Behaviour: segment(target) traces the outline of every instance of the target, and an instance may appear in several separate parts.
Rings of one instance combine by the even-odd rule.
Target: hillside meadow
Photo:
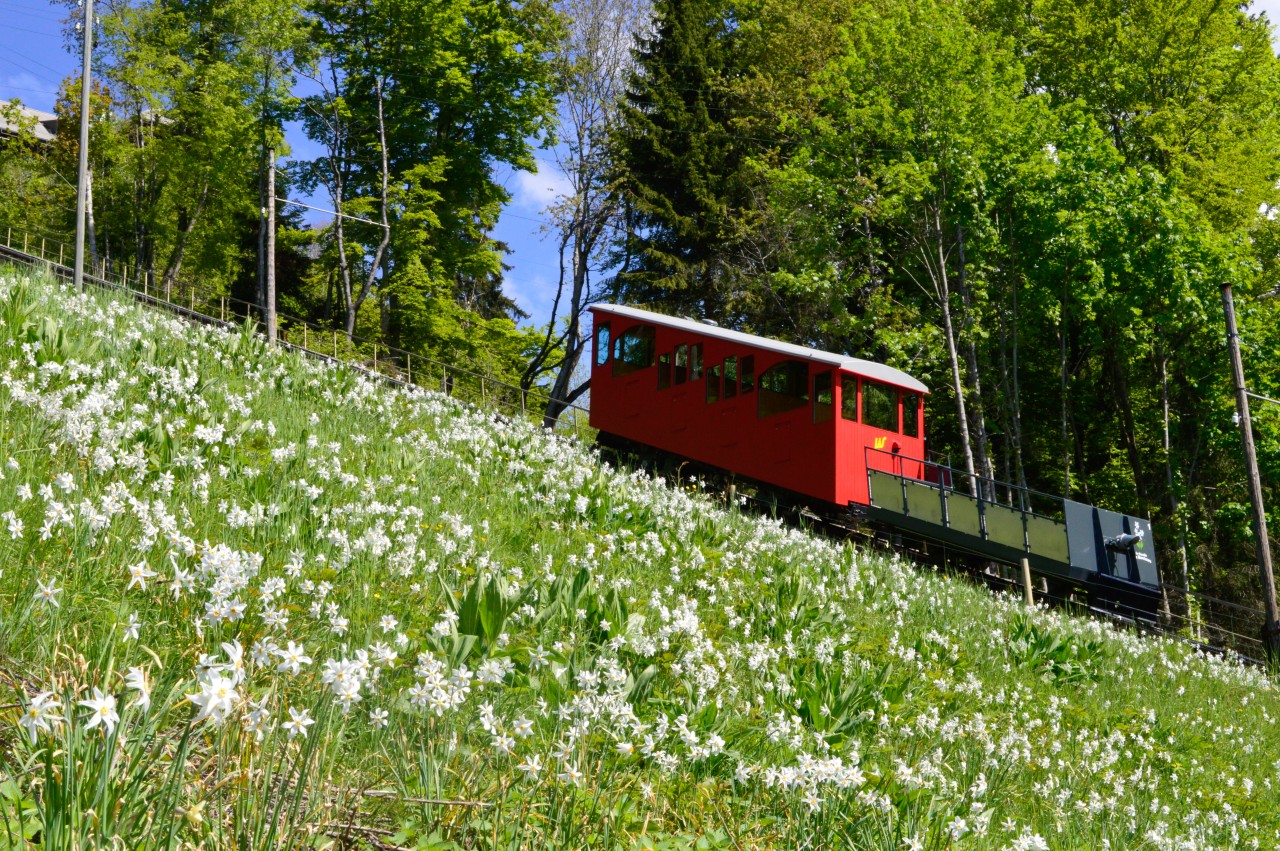
[[[1152,849],[1273,848],[1280,844],[1280,695],[1265,673],[1163,641],[1022,604],[965,582],[721,507],[692,482],[671,483],[604,464],[592,448],[428,391],[391,387],[349,368],[269,348],[251,331],[197,327],[123,301],[5,269],[0,289],[0,848],[127,849]]]

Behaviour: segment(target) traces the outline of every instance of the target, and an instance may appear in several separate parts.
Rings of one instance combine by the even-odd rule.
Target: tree
[[[569,181],[570,194],[555,203],[550,211],[557,238],[560,263],[558,282],[545,335],[521,378],[522,389],[529,390],[540,375],[555,370],[543,423],[552,428],[563,410],[589,388],[589,382],[570,388],[587,341],[580,321],[585,308],[599,295],[592,289],[592,276],[608,263],[607,251],[621,222],[622,202],[613,180],[609,149],[610,136],[617,128],[625,83],[632,68],[632,50],[648,9],[640,0],[562,0],[557,9],[566,22],[565,36],[554,59],[560,93],[561,143],[555,150],[556,165]]]
[[[640,43],[620,123],[614,135],[618,185],[627,205],[628,225],[616,255],[620,269],[611,285],[615,293],[637,302],[661,304],[671,310],[722,319],[734,280],[733,252],[753,226],[751,194],[746,164],[749,148],[733,129],[738,107],[727,83],[739,72],[735,42],[735,9],[724,0],[658,0],[654,5],[654,31]]]

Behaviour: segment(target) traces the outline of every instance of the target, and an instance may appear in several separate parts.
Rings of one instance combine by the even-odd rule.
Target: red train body
[[[838,506],[868,503],[868,461],[896,474],[918,479],[924,476],[925,440],[923,397],[928,388],[908,374],[882,364],[788,344],[685,319],[623,306],[597,305],[592,308],[594,323],[591,423],[598,430]]]

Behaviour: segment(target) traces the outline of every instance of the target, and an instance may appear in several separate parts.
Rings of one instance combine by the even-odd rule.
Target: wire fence
[[[447,363],[299,317],[278,313],[278,340],[285,347],[324,359],[344,362],[367,373],[400,384],[437,390],[464,401],[541,422],[553,400],[561,411],[554,424],[557,431],[584,438],[592,436],[588,409],[566,399],[555,399],[537,387],[526,389],[488,374],[480,367],[469,368]],[[188,281],[152,281],[152,276],[126,264],[112,264],[102,260],[84,272],[84,281],[99,287],[130,292],[136,300],[203,322],[226,325],[262,320],[262,306]],[[3,232],[5,257],[30,266],[44,266],[55,276],[70,280],[74,271],[66,264],[75,254],[66,244],[52,236],[20,228],[6,227]]]

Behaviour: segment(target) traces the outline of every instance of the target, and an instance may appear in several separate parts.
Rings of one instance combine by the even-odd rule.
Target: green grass
[[[349,370],[270,350],[247,329],[228,335],[8,271],[0,295],[0,848],[869,848],[1275,848],[1280,838],[1280,699],[1266,675],[1168,641],[1150,640],[990,594],[969,584],[719,508],[695,487],[678,488],[605,465],[577,443],[428,392],[390,390]],[[114,699],[119,721],[91,725],[95,688]],[[151,686],[149,708],[125,679],[136,668]],[[43,722],[31,734],[19,721],[29,709]],[[312,661],[287,664],[289,643]]]

